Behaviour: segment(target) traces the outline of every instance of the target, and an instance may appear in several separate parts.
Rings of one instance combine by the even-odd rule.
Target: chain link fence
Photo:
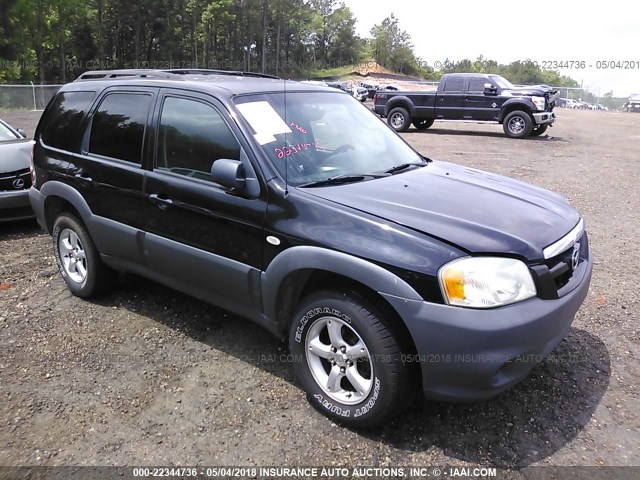
[[[49,101],[61,87],[63,85],[16,85],[0,84],[0,110],[43,110]]]
[[[43,110],[49,101],[61,87],[63,85],[16,85],[0,84],[0,110]],[[581,97],[584,92],[584,88],[553,87],[560,90],[562,97],[577,99]],[[438,85],[438,82],[423,81],[419,84],[435,89]]]

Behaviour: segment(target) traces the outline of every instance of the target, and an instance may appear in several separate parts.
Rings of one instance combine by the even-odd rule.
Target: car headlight
[[[545,107],[546,102],[545,97],[536,96],[532,96],[532,101],[537,110],[544,111]]]
[[[450,305],[472,308],[491,308],[511,304],[536,296],[537,292],[532,276],[527,266],[521,261],[515,259],[492,257],[465,257],[451,262],[443,266],[438,273],[440,283],[446,302]]]

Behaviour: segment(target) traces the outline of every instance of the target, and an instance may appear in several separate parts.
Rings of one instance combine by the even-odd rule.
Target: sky
[[[601,95],[613,89],[614,96],[626,97],[633,93],[640,93],[640,2],[612,0],[604,2],[566,0],[514,2],[494,0],[451,0],[447,1],[409,0],[342,0],[353,12],[357,20],[357,33],[361,36],[370,36],[370,28],[392,13],[399,19],[401,28],[410,34],[418,57],[431,67],[436,62],[461,60],[465,58],[476,59],[479,55],[502,63],[530,59],[541,63],[547,61],[583,61],[586,68],[558,69],[562,74],[572,77],[594,94]],[[628,61],[630,69],[615,68],[606,70],[597,68],[599,61]]]

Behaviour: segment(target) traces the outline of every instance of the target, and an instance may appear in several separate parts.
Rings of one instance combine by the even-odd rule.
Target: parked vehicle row
[[[360,85],[368,90],[369,94],[369,98],[373,99],[377,92],[390,91],[398,91],[401,89],[398,85],[390,83],[381,83],[369,81],[360,82]]]
[[[325,84],[331,87],[340,89],[350,94],[355,98],[362,102],[365,102],[369,96],[369,91],[355,82],[351,81],[346,81],[344,82],[328,82]]]
[[[640,113],[640,94],[636,95],[632,95],[622,109],[627,112],[633,112]]]
[[[404,410],[417,390],[437,400],[467,401],[489,399],[520,381],[565,337],[589,287],[593,262],[583,219],[562,196],[520,181],[424,157],[356,100],[336,89],[245,74],[204,71],[124,71],[89,72],[61,89],[47,107],[36,130],[30,199],[40,225],[50,233],[60,274],[73,294],[87,299],[113,287],[116,270],[132,271],[248,318],[288,341],[298,381],[315,407],[338,423],[359,427],[382,425]],[[525,128],[551,114],[555,94],[546,89],[518,93],[493,77],[496,87],[486,97],[505,106],[508,90],[519,107],[503,115],[507,123],[519,114]]]
[[[601,104],[593,104],[586,102],[572,99],[564,98],[558,98],[556,101],[556,107],[567,108],[584,110],[588,110],[609,111],[608,107]]]
[[[0,222],[15,221],[34,217],[29,202],[28,192],[31,185],[30,163],[33,142],[26,138],[26,133],[20,129],[15,129],[0,119]]]
[[[550,87],[543,85],[524,87],[515,87],[507,80],[501,76],[470,73],[443,74],[436,92],[399,91],[393,92],[377,92],[374,98],[374,111],[379,115],[387,118],[388,123],[395,131],[402,132],[407,131],[412,124],[419,130],[425,130],[432,126],[434,121],[447,120],[470,120],[478,122],[496,122],[502,124],[505,134],[512,138],[522,138],[541,135],[556,121],[554,109],[559,93]]]
[[[373,98],[378,91],[397,91],[401,89],[397,84],[389,84],[367,81],[358,82],[353,80],[347,81],[339,81],[331,82],[307,80],[303,82],[308,84],[323,85],[339,89],[351,94],[355,98],[362,102]]]

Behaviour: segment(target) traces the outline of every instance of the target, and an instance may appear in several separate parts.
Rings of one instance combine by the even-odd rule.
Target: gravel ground
[[[491,401],[470,405],[417,402],[407,413],[385,428],[363,432],[338,427],[310,407],[293,379],[283,345],[250,322],[133,275],[123,275],[115,292],[92,303],[70,296],[56,270],[50,238],[33,222],[0,226],[0,465],[346,465],[596,465],[640,465],[639,330],[640,295],[635,287],[640,264],[636,243],[640,232],[640,115],[602,112],[558,110],[559,121],[546,137],[528,141],[506,139],[500,126],[437,122],[428,132],[407,132],[405,139],[429,156],[516,177],[555,190],[568,197],[586,218],[596,264],[591,290],[565,342],[522,383]],[[0,113],[0,117],[33,134],[38,113]]]

